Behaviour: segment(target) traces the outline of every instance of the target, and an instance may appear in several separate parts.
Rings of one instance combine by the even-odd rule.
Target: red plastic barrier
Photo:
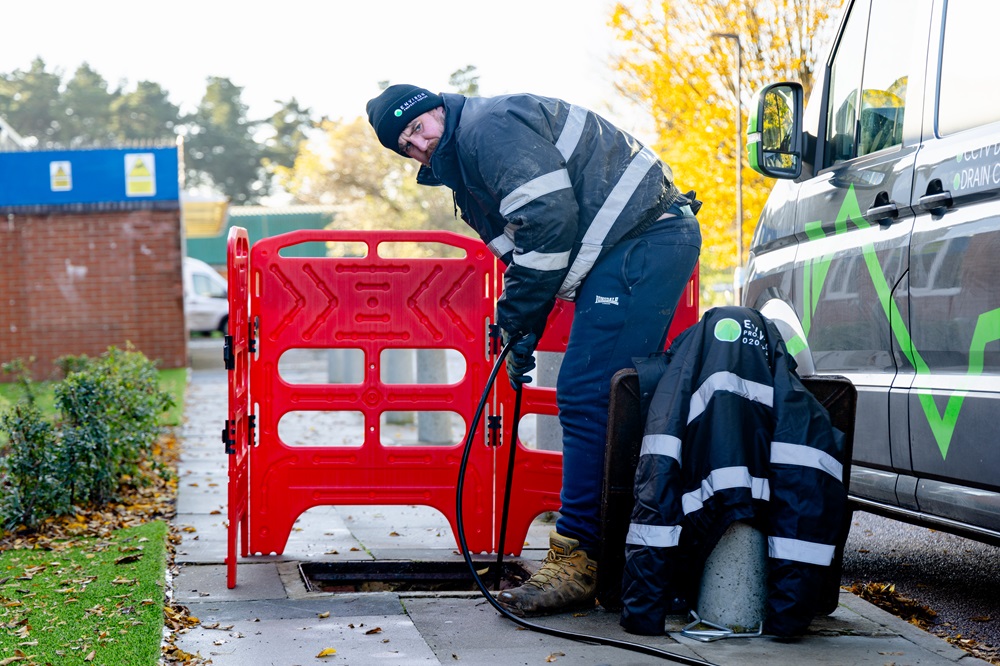
[[[249,296],[249,249],[248,236],[245,229],[235,227],[230,229],[227,244],[229,316],[225,350],[225,364],[230,373],[228,385],[228,418],[222,433],[223,442],[229,456],[228,485],[228,525],[227,585],[231,588],[236,585],[236,541],[240,534],[241,555],[248,555],[248,514],[249,486],[248,469],[253,418],[249,410],[249,329],[248,318]]]
[[[489,337],[503,269],[480,241],[448,232],[360,232],[305,230],[257,241],[245,262],[245,230],[231,232],[229,252],[231,357],[230,416],[224,435],[231,450],[228,585],[235,586],[236,538],[242,528],[241,555],[282,553],[297,516],[315,505],[420,504],[441,510],[456,533],[455,489],[465,436],[456,445],[382,445],[380,416],[386,411],[444,411],[459,414],[468,428],[500,345]],[[468,545],[473,552],[499,551],[500,518],[507,465],[513,394],[502,371],[487,412],[481,419],[466,475],[463,518]],[[542,512],[559,510],[562,453],[531,449],[519,444],[504,552],[519,555],[531,521]],[[389,349],[454,349],[465,357],[466,373],[456,384],[426,386],[383,383],[381,368],[382,352]],[[290,349],[362,349],[365,375],[359,384],[289,384],[278,373],[279,358]],[[293,445],[280,439],[277,426],[284,415],[293,412],[362,412],[364,439],[359,445]],[[463,250],[465,258],[393,258],[379,253],[384,243],[436,243]],[[560,301],[539,344],[539,351],[565,351],[573,307]],[[282,249],[309,242],[353,244],[366,248],[364,257],[295,257]],[[530,387],[523,392],[523,413],[556,415],[555,389]],[[678,310],[672,333],[697,321],[697,271]]]

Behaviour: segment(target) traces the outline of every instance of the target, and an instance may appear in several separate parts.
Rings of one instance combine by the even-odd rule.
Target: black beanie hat
[[[420,87],[407,84],[398,84],[387,87],[379,96],[369,100],[366,107],[370,123],[375,130],[381,144],[387,148],[399,152],[398,138],[401,133],[412,120],[422,114],[443,104],[443,100],[440,96]]]

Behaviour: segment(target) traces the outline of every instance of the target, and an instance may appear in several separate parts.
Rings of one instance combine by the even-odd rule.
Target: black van
[[[802,87],[796,83],[773,83],[758,93],[746,135],[751,167],[778,180],[762,213],[753,237],[743,301],[777,322],[798,361],[800,374],[843,375],[857,387],[858,397],[850,494],[857,508],[1000,544],[1000,70],[996,40],[1000,3],[995,0],[848,0],[832,51],[804,110]]]

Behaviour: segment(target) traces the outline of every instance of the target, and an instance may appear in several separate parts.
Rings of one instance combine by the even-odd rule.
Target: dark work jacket
[[[421,168],[417,181],[426,185],[445,185],[453,190],[463,218],[506,265],[503,293],[497,307],[499,325],[511,334],[541,332],[556,297],[573,301],[580,285],[598,259],[625,236],[642,231],[683,197],[672,182],[671,172],[652,151],[593,112],[558,99],[522,94],[483,98],[444,94],[445,130],[428,166]]]
[[[846,490],[843,484],[844,436],[832,426],[827,413],[794,373],[795,364],[774,324],[749,308],[727,307],[710,310],[699,324],[682,333],[673,344],[651,400],[635,480],[635,502],[626,543],[626,564],[623,577],[621,625],[631,632],[650,635],[663,634],[666,614],[694,607],[703,563],[732,521],[743,521],[762,531],[768,538],[768,580],[765,634],[791,636],[803,632],[813,618],[821,586],[844,536],[842,528],[846,507]]]

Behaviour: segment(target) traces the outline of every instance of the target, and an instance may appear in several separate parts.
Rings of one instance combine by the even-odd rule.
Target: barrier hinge
[[[487,417],[488,421],[488,428],[489,432],[488,439],[488,445],[495,448],[499,446],[500,442],[502,419],[502,415],[490,415]]]
[[[247,416],[248,420],[248,431],[249,429],[248,439],[251,446],[253,445],[254,439],[254,430],[256,426],[256,415],[251,414]]]
[[[489,327],[490,349],[490,355],[493,357],[497,356],[500,352],[502,347],[502,335],[500,326],[497,324],[490,324]]]
[[[259,328],[259,317],[255,317],[252,322],[248,322],[248,350],[250,354],[256,354],[256,349],[257,335]]]
[[[224,335],[224,342],[223,355],[224,365],[227,370],[235,370],[235,358],[233,348],[233,335]]]
[[[235,419],[226,419],[225,426],[222,431],[222,438],[225,448],[225,453],[232,455],[236,453],[235,445],[236,441],[236,423]]]

